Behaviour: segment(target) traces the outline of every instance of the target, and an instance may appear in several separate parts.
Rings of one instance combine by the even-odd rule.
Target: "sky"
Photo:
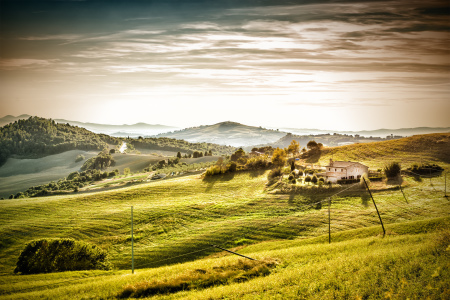
[[[276,128],[308,128],[342,130],[366,130],[383,128],[432,127],[450,127],[450,0],[363,1],[291,0],[222,0],[108,1],[92,0],[78,1],[0,0],[0,116],[27,114],[48,118],[110,124],[132,124],[140,122],[185,127],[213,124],[224,121],[234,121],[249,125]]]

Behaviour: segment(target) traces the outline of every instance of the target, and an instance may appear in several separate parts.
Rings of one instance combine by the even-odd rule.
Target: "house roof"
[[[344,161],[332,161],[331,164],[327,165],[326,167],[342,168],[346,168],[352,165],[358,164],[365,167],[368,167],[358,162]]]

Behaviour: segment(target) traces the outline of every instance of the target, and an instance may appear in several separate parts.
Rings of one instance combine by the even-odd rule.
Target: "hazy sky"
[[[353,130],[426,126],[450,126],[450,1],[408,0],[403,1],[249,0],[223,0],[99,1],[95,0],[77,1],[1,0],[0,116],[25,114],[90,122],[116,124],[143,122],[183,127],[211,124],[229,120],[256,126]]]

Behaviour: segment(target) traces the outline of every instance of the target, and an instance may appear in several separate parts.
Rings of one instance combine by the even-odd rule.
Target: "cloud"
[[[52,64],[52,61],[48,60],[30,59],[2,59],[4,60],[0,60],[0,68],[6,70],[13,70],[19,68],[30,68],[32,67],[37,68],[45,66]]]
[[[306,5],[291,5],[292,1],[255,1],[256,5],[245,2],[229,9],[230,2],[205,6],[183,1],[186,10],[161,8],[143,10],[115,11],[117,15],[116,23],[108,24],[91,20],[90,30],[81,30],[79,22],[72,27],[31,32],[7,39],[8,48],[0,66],[3,72],[26,70],[26,76],[44,72],[49,77],[75,79],[88,84],[96,83],[96,93],[124,97],[161,96],[179,98],[185,93],[192,95],[192,99],[214,95],[255,98],[271,97],[289,106],[329,107],[340,108],[386,106],[393,102],[402,104],[403,99],[425,99],[429,95],[442,100],[448,88],[450,65],[448,58],[449,25],[445,14],[438,11],[444,1],[305,1]]]

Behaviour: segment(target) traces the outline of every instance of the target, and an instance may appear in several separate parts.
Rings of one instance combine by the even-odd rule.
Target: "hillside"
[[[222,145],[229,145],[237,147],[254,145],[274,142],[286,134],[287,133],[274,130],[267,129],[260,127],[255,127],[233,122],[222,122],[216,124],[189,128],[168,133],[160,134],[156,137],[166,137],[185,140],[191,142],[203,142],[214,143]]]
[[[80,150],[94,150],[99,151],[106,147],[108,141],[107,136],[101,136],[91,132],[83,128],[76,127],[66,124],[57,124],[54,120],[34,117],[27,118],[16,121],[0,128],[0,166],[4,164],[8,158],[14,155],[19,158],[35,158],[77,149]]]
[[[296,135],[288,133],[278,140],[274,142],[266,144],[261,145],[257,145],[254,147],[259,147],[270,146],[274,148],[287,148],[292,141],[295,140],[299,143],[302,148],[306,146],[309,141],[313,140],[326,146],[338,146],[357,143],[369,143],[379,141],[388,140],[392,140],[390,139],[358,136],[349,135],[345,134],[329,134],[329,133],[313,135],[312,134],[306,135]],[[248,147],[245,149],[251,150],[252,147]]]
[[[266,172],[255,172],[231,174],[204,179],[196,175],[146,183],[103,192],[0,201],[0,260],[0,288],[8,299],[51,298],[102,298],[115,297],[128,286],[159,278],[177,281],[177,277],[199,270],[206,274],[216,266],[220,269],[240,259],[211,246],[213,244],[259,259],[272,259],[278,262],[274,270],[261,277],[226,282],[218,285],[154,297],[158,299],[194,299],[251,298],[257,295],[295,299],[300,295],[307,299],[357,298],[378,299],[389,293],[405,298],[419,295],[438,299],[446,293],[444,287],[449,285],[449,268],[444,264],[449,258],[445,251],[450,243],[450,233],[444,233],[449,226],[450,202],[444,197],[445,177],[440,176],[425,180],[403,177],[403,192],[397,189],[396,183],[381,182],[372,184],[373,194],[388,234],[384,239],[378,217],[367,191],[359,186],[338,194],[341,189],[335,187],[330,191],[312,187],[309,191],[286,194],[268,190]],[[96,271],[72,272],[35,275],[12,275],[16,260],[24,244],[33,239],[69,237],[95,244],[108,251],[115,268],[112,272]],[[420,158],[435,161],[445,169],[444,173],[450,170],[449,134],[434,134],[376,143],[326,148],[316,161],[323,162],[331,156],[359,158],[373,168],[382,168],[387,161],[396,158],[409,164]],[[135,275],[130,275],[130,211],[133,205]],[[333,192],[331,208],[331,245],[328,245],[328,207],[325,201]],[[424,283],[432,288],[423,289]]]
[[[213,243],[257,259],[269,258],[278,261],[278,267],[264,277],[258,277],[207,288],[156,296],[156,299],[192,299],[251,298],[257,295],[278,296],[284,299],[298,299],[299,294],[308,299],[326,299],[363,296],[367,299],[380,299],[387,291],[407,297],[415,293],[436,298],[444,293],[443,287],[448,286],[449,271],[444,262],[449,260],[443,251],[449,245],[450,240],[438,240],[449,223],[450,203],[443,196],[443,177],[433,179],[433,184],[406,179],[404,192],[408,199],[407,203],[400,192],[389,188],[378,189],[374,195],[388,233],[383,239],[378,218],[366,191],[358,189],[333,197],[331,212],[332,243],[328,246],[328,223],[327,206],[312,205],[308,195],[278,195],[265,192],[266,176],[253,173],[222,177],[206,181],[194,176],[159,182],[102,193],[0,201],[0,258],[3,263],[0,269],[0,286],[7,299],[52,298],[87,298],[96,299],[114,297],[130,284],[137,284],[145,280],[162,279],[173,280],[182,274],[235,263],[241,259],[211,247]],[[113,272],[89,271],[34,275],[10,275],[18,255],[26,241],[45,237],[71,237],[93,243],[108,251],[116,268]],[[135,275],[130,275],[130,206],[134,206]],[[423,284],[430,285],[432,289],[423,289]],[[400,284],[404,278],[408,286]]]
[[[391,161],[400,161],[405,168],[415,163],[434,162],[439,162],[450,163],[450,133],[433,134],[420,135],[393,140],[369,143],[355,144],[338,147],[327,147],[318,153],[308,158],[307,162],[325,165],[329,162],[329,159],[349,161],[359,161],[373,168],[380,166],[380,162],[382,162],[381,167]]]
[[[4,126],[0,128],[0,166],[5,163],[8,158],[13,156],[16,158],[37,158],[72,150],[90,150],[99,151],[105,148],[112,147],[116,145],[121,145],[124,140],[138,149],[168,151],[175,152],[192,153],[195,151],[199,151],[203,152],[211,150],[215,155],[222,155],[231,154],[234,149],[233,147],[222,146],[209,143],[190,143],[185,141],[166,138],[140,138],[136,139],[130,138],[122,139],[113,137],[103,134],[97,134],[80,127],[55,122],[55,120],[47,119],[36,117],[30,117],[27,119],[22,119]]]

